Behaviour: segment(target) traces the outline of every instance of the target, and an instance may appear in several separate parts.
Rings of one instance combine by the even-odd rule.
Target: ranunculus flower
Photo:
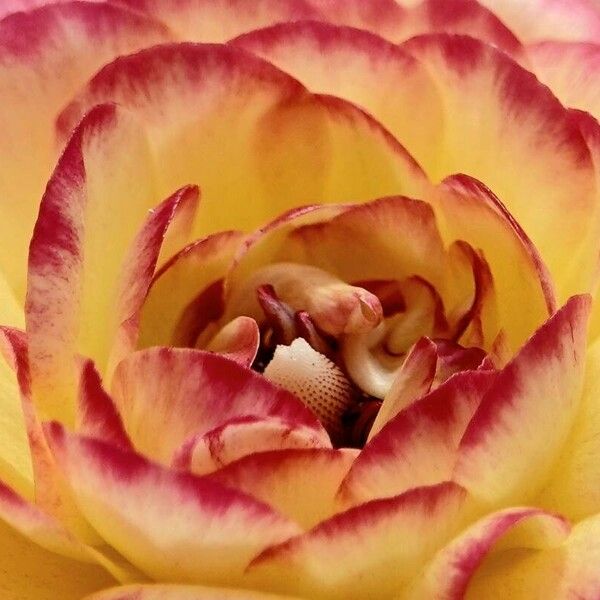
[[[0,8],[0,201],[0,349],[0,591],[3,598],[123,600],[230,598],[376,599],[595,598],[600,594],[600,378],[596,289],[600,251],[599,170],[600,151],[599,8],[593,0],[516,2],[353,0],[112,0],[93,2],[5,0]]]

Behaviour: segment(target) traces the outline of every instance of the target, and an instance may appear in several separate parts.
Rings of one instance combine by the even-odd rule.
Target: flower
[[[597,593],[598,481],[598,309],[593,305],[600,248],[598,198],[599,116],[597,70],[600,12],[593,1],[527,3],[426,0],[411,7],[391,0],[120,0],[85,2],[10,0],[0,10],[0,93],[3,98],[0,191],[4,204],[0,261],[1,432],[0,453],[1,582],[11,598],[465,598],[595,597]]]

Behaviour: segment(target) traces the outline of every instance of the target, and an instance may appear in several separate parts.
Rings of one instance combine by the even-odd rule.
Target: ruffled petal
[[[498,50],[468,37],[443,35],[426,35],[409,40],[401,46],[429,67],[441,93],[444,105],[443,141],[435,161],[421,161],[422,166],[435,181],[454,173],[464,173],[480,180],[494,192],[522,227],[538,249],[556,283],[558,299],[563,302],[574,293],[589,291],[596,272],[596,252],[589,252],[588,233],[597,231],[598,203],[594,165],[589,148],[576,120],[537,79]],[[564,257],[565,246],[577,260]],[[413,103],[421,102],[416,96]]]
[[[260,452],[245,457],[210,475],[208,479],[239,490],[271,506],[279,512],[296,522],[304,529],[309,529],[337,512],[336,492],[358,451],[320,448],[322,449],[293,449],[268,452]]]
[[[492,384],[496,376],[492,371],[471,372],[457,374],[423,398],[408,406],[388,422],[365,446],[340,486],[339,495],[342,502],[352,505],[377,498],[394,496],[417,486],[436,484],[450,479],[457,459],[457,452],[462,435],[485,394]]]
[[[465,502],[465,491],[450,482],[439,485],[427,488],[417,488],[395,498],[374,501],[349,510],[319,524],[309,532],[266,550],[250,563],[247,575],[254,586],[279,592],[297,594],[312,598],[345,599],[349,600],[370,597],[393,597],[437,549],[459,529]]]
[[[520,347],[525,341],[556,309],[552,280],[537,250],[518,224],[491,191],[478,181],[466,176],[459,175],[447,178],[432,192],[429,198],[436,215],[439,229],[447,245],[454,240],[464,240],[473,247],[483,251],[484,257],[490,268],[493,279],[499,318],[498,326],[504,330],[506,339],[513,351]]]
[[[298,527],[263,504],[246,495],[196,477],[160,467],[133,453],[124,451],[99,441],[69,434],[56,422],[45,428],[53,450],[78,505],[103,538],[136,566],[157,581],[187,581],[195,583],[231,584],[240,579],[251,557],[268,545],[280,542],[298,533]]]
[[[268,417],[276,416],[300,426],[308,427],[326,443],[327,434],[312,413],[292,394],[275,386],[263,377],[231,360],[209,352],[179,348],[154,348],[134,353],[124,360],[116,370],[111,391],[124,423],[125,428],[137,450],[168,464],[174,451],[191,435],[202,435],[235,417],[248,416]],[[156,431],[162,432],[157,439]]]
[[[24,297],[27,250],[40,200],[57,155],[54,131],[54,120],[57,114],[84,82],[100,67],[120,54],[134,51],[170,39],[165,27],[150,18],[108,3],[66,2],[44,6],[26,13],[13,14],[0,21],[0,101],[3,108],[0,120],[3,141],[0,145],[0,193],[4,217],[0,223],[0,236],[3,241],[0,256],[0,265],[19,299]],[[42,2],[24,2],[17,8],[30,8]],[[0,14],[6,9],[6,2],[2,2]]]
[[[556,459],[563,448],[579,407],[582,388],[588,316],[590,308],[590,297],[580,296],[572,299],[539,329],[497,377],[468,426],[460,444],[458,460],[453,479],[466,487],[474,496],[487,505],[498,506],[527,502],[533,499],[547,480]]]

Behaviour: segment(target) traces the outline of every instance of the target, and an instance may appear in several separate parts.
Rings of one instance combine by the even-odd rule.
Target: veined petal
[[[288,449],[331,448],[331,444],[311,428],[276,417],[241,416],[227,421],[223,424],[205,433],[196,434],[185,440],[173,455],[172,464],[175,468],[186,470],[198,475],[204,475],[217,470],[248,455],[260,452]]]
[[[596,119],[600,119],[600,84],[596,76],[600,66],[600,36],[595,43],[573,43],[553,41],[542,42],[528,47],[528,52],[531,58],[533,71],[541,81],[545,83],[562,102],[566,106],[586,111],[593,115]]]
[[[74,354],[80,353],[93,358],[103,370],[119,321],[114,309],[122,261],[146,212],[152,205],[154,194],[151,160],[145,136],[134,121],[113,105],[102,105],[89,113],[75,132],[59,162],[45,192],[30,247],[26,318],[34,398],[37,407],[45,417],[58,417],[69,424],[73,422],[75,381]],[[121,210],[126,201],[127,211]]]
[[[102,591],[86,597],[82,600],[303,600],[296,597],[279,595],[247,590],[210,587],[161,584],[144,584],[120,587]]]
[[[309,529],[325,519],[335,514],[337,509],[336,494],[338,487],[359,451],[350,449],[338,450],[324,448],[314,449],[289,449],[255,453],[241,459],[208,476],[208,479],[239,490],[271,506],[279,512],[296,522],[304,529]]]
[[[465,491],[451,482],[427,488],[417,488],[394,498],[374,501],[349,510],[319,524],[309,532],[267,549],[252,561],[247,572],[248,579],[255,586],[284,593],[291,593],[317,599],[358,599],[368,597],[393,597],[412,576],[416,575],[421,567],[436,550],[460,528],[465,502]]]
[[[548,39],[579,41],[596,41],[600,32],[600,12],[594,0],[532,0],[525,3],[513,0],[498,2],[494,0],[478,0],[500,17],[516,34],[519,38],[525,42]]]
[[[0,124],[3,133],[0,145],[0,193],[4,217],[0,223],[0,237],[3,241],[0,256],[0,266],[20,301],[25,295],[27,249],[41,197],[60,148],[55,144],[54,121],[57,114],[84,82],[102,65],[119,55],[171,39],[164,26],[150,18],[108,3],[77,2],[47,3],[30,12],[13,14],[0,21],[0,102],[3,107]],[[22,8],[32,8],[42,2],[24,2]],[[2,2],[1,13],[6,9],[6,2]]]
[[[596,231],[597,193],[594,166],[590,151],[576,120],[536,78],[500,51],[471,38],[445,35],[424,35],[403,43],[402,47],[429,67],[442,95],[444,107],[444,142],[435,163],[420,162],[434,181],[455,173],[464,173],[480,180],[494,192],[522,227],[538,249],[555,281],[559,301],[563,302],[574,293],[589,290],[595,273],[597,252],[580,252],[587,244],[588,231]],[[572,263],[564,257],[563,247],[569,247],[579,260]]]
[[[91,523],[112,546],[148,575],[158,581],[176,580],[193,583],[232,583],[242,578],[242,573],[252,556],[268,545],[282,541],[297,533],[298,527],[263,504],[241,493],[187,474],[179,473],[156,465],[131,452],[123,451],[99,441],[69,434],[57,423],[51,423],[46,429],[55,455],[66,476],[77,503]]]
[[[114,580],[100,567],[86,564],[66,558],[44,549],[3,523],[0,523],[0,537],[2,541],[2,552],[0,558],[1,591],[5,598],[25,598],[29,600],[80,600],[82,596],[115,584]]]
[[[551,278],[536,249],[518,224],[492,192],[478,181],[463,175],[456,175],[446,179],[431,193],[430,200],[436,215],[439,228],[444,240],[448,244],[455,240],[464,240],[473,247],[482,250],[491,272],[497,297],[497,309],[499,313],[499,326],[503,328],[512,349],[516,350],[557,308]]]
[[[223,42],[239,34],[280,22],[319,17],[320,13],[306,0],[255,0],[251,2],[243,0],[118,0],[119,3],[158,19],[164,23],[176,34],[178,39],[196,42]]]
[[[430,161],[435,160],[436,143],[443,128],[442,104],[433,80],[423,64],[397,46],[369,32],[351,27],[339,27],[330,23],[298,21],[278,24],[265,29],[253,31],[230,42],[266,59],[299,80],[313,92],[335,95],[347,99],[364,108],[389,130],[402,144],[410,147],[415,156],[427,156]],[[411,103],[417,94],[423,100],[417,104]],[[338,2],[340,11],[347,2]]]
[[[234,213],[236,228],[249,229],[293,206],[314,202],[359,201],[391,193],[419,194],[426,182],[422,170],[393,137],[367,114],[347,101],[311,94],[297,81],[267,62],[233,46],[188,44],[158,46],[114,61],[99,72],[58,119],[59,130],[69,130],[89,107],[104,101],[113,101],[132,110],[145,125],[154,151],[159,194],[165,195],[185,184],[199,182],[203,195],[203,206],[194,231],[197,238],[211,231],[231,228]]]
[[[598,515],[575,524],[566,542],[558,547],[551,547],[538,552],[524,552],[519,550],[500,552],[486,560],[476,573],[469,586],[466,598],[470,600],[491,600],[500,597],[518,600],[528,600],[535,597],[546,598],[585,599],[597,597],[600,589],[600,520]]]
[[[212,321],[220,318],[223,308],[223,290],[222,281],[230,266],[237,250],[244,239],[244,235],[238,232],[228,231],[212,235],[191,244],[172,257],[155,275],[147,297],[142,308],[139,343],[142,348],[157,345],[184,345],[193,346],[202,330]]]
[[[385,424],[377,434],[368,441],[340,486],[339,495],[342,502],[352,505],[377,498],[394,496],[414,487],[439,483],[450,479],[458,456],[457,452],[462,435],[485,394],[492,384],[496,376],[492,371],[458,373],[424,397],[407,407]]]
[[[590,308],[590,297],[580,296],[573,298],[539,329],[498,376],[481,402],[460,443],[458,460],[452,478],[468,489],[470,493],[484,503],[495,507],[531,501],[543,487],[566,440],[577,413],[582,389],[587,322]]]
[[[465,596],[470,579],[490,552],[516,548],[520,550],[541,550],[558,546],[569,534],[570,526],[563,518],[534,508],[511,508],[491,514],[477,522],[439,551],[419,576],[402,596],[402,600],[429,600],[433,599],[462,600]],[[504,597],[514,599],[534,596],[517,596],[501,594],[498,587],[491,587],[484,596],[488,597],[489,591],[494,590],[494,597]],[[476,595],[472,599],[483,597]],[[547,597],[562,597],[557,595]]]
[[[191,435],[202,435],[235,417],[248,416],[270,417],[274,415],[310,429],[327,441],[327,434],[312,413],[292,394],[275,386],[260,375],[227,358],[204,351],[177,348],[154,348],[133,353],[121,363],[114,374],[112,393],[124,423],[125,428],[137,450],[168,464],[174,451]],[[155,435],[157,431],[161,432],[160,438]]]

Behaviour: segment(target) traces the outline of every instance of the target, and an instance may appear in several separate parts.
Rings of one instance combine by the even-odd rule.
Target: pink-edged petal
[[[92,105],[110,100],[132,110],[146,126],[156,159],[158,192],[164,196],[185,184],[198,183],[202,188],[203,206],[194,231],[196,237],[215,230],[255,227],[285,210],[309,202],[359,201],[392,193],[419,194],[426,182],[422,170],[393,137],[367,113],[349,102],[337,98],[310,94],[299,82],[268,63],[234,46],[187,44],[157,46],[117,60],[103,68],[60,115],[58,125],[60,131],[69,130]]]
[[[264,418],[256,416],[242,416],[230,420],[206,433],[196,434],[187,439],[174,453],[172,464],[175,468],[188,470],[198,475],[203,475],[211,472],[253,453],[287,449],[330,448],[331,444],[320,435],[316,433],[313,428],[295,424],[277,417]]]
[[[51,423],[46,429],[54,452],[78,505],[103,538],[141,570],[157,581],[187,581],[191,583],[232,583],[241,579],[244,570],[252,556],[268,545],[282,541],[297,533],[298,527],[263,504],[246,495],[190,475],[176,472],[151,463],[140,456],[93,439],[68,434],[58,423]]]
[[[496,377],[495,373],[489,371],[471,372],[457,374],[423,398],[415,402],[400,412],[385,425],[365,446],[340,487],[340,499],[347,504],[355,504],[377,498],[397,495],[415,486],[431,485],[450,479],[456,462],[459,444],[467,426],[482,399]]]
[[[459,530],[465,505],[465,491],[451,482],[432,487],[415,489],[395,498],[374,501],[349,510],[319,524],[309,532],[266,550],[251,562],[247,575],[250,581],[264,589],[316,598],[336,598],[349,600],[370,597],[393,597],[439,547]]]
[[[85,597],[84,600],[301,600],[296,597],[279,595],[248,590],[171,584],[139,584],[105,590]]]
[[[290,449],[256,453],[243,458],[210,475],[208,479],[239,490],[271,506],[279,512],[296,522],[304,529],[309,529],[321,521],[332,516],[337,512],[336,491],[358,452],[350,449],[338,450],[324,448],[314,449]]]
[[[64,557],[44,549],[36,543],[31,541],[8,525],[0,522],[0,537],[2,541],[2,551],[0,555],[0,591],[5,599],[48,600],[80,600],[83,596],[116,584],[115,580],[101,568],[95,565],[90,565]]]
[[[206,346],[206,350],[219,353],[238,362],[243,366],[250,367],[255,359],[260,343],[260,330],[255,320],[249,317],[244,316],[240,316],[228,323],[221,329],[217,333]]]
[[[26,319],[34,397],[37,407],[47,417],[58,417],[72,424],[74,415],[74,353],[81,353],[94,359],[103,371],[120,319],[115,310],[122,261],[153,199],[151,157],[145,136],[131,117],[111,104],[93,109],[80,124],[64,152],[46,189],[30,247],[26,312]],[[121,210],[126,201],[127,211]]]
[[[435,344],[427,338],[422,338],[411,348],[395,378],[389,391],[386,395],[369,433],[369,439],[379,432],[384,426],[402,410],[414,401],[428,393],[434,380],[438,360],[438,356]]]
[[[188,241],[188,234],[193,223],[198,203],[198,189],[191,185],[176,192],[151,211],[130,246],[124,259],[119,278],[115,311],[116,317],[111,325],[116,328],[116,337],[111,348],[106,371],[109,381],[114,369],[121,359],[134,350],[138,341],[141,313],[161,255],[171,256],[173,250],[178,249]]]
[[[597,598],[600,588],[600,543],[600,519],[595,516],[575,524],[568,538],[561,546],[544,548],[538,552],[523,552],[517,544],[512,545],[515,549],[497,553],[486,560],[475,574],[468,588],[466,598],[470,600],[490,600],[500,597],[521,600],[528,600],[535,597],[544,598],[557,598],[573,600]]]
[[[600,9],[597,4],[596,0],[531,0],[525,3],[513,0],[498,2],[494,0],[478,0],[496,14],[524,42],[551,39],[570,41],[597,41],[600,34]]]
[[[481,181],[495,193],[535,244],[555,281],[559,300],[563,302],[574,293],[589,290],[596,266],[596,253],[581,252],[589,232],[595,231],[597,204],[594,164],[587,144],[576,120],[535,76],[521,67],[501,51],[471,38],[438,34],[419,36],[401,45],[430,68],[444,102],[444,138],[434,162],[421,161],[422,166],[435,181],[456,173],[464,173]],[[579,261],[565,261],[563,247],[570,247]]]
[[[372,33],[351,27],[338,27],[330,23],[301,21],[280,24],[240,36],[231,43],[266,59],[299,80],[313,92],[335,95],[351,101],[364,108],[380,122],[417,157],[427,156],[434,160],[435,145],[432,140],[437,140],[443,127],[441,103],[432,78],[424,65],[397,46]],[[422,100],[419,104],[411,103],[417,93]]]
[[[402,598],[414,600],[429,600],[433,598],[449,600],[462,600],[465,596],[470,580],[479,566],[492,551],[515,549],[524,550],[540,550],[551,549],[560,545],[569,535],[570,526],[562,517],[534,508],[512,508],[497,512],[485,517],[470,527],[438,552]],[[515,598],[514,596],[501,594],[493,597]],[[499,594],[498,588],[494,588],[495,594]]]
[[[339,215],[324,221],[299,227],[291,233],[291,240],[300,247],[303,254],[303,262],[308,262],[334,274],[345,281],[354,282],[366,280],[400,280],[417,275],[436,287],[443,289],[445,260],[444,247],[438,231],[433,211],[426,203],[403,197],[388,197],[350,208]],[[368,262],[360,258],[369,257]]]
[[[292,394],[275,386],[260,375],[225,357],[199,350],[168,348],[154,348],[134,353],[124,360],[116,370],[112,388],[112,393],[128,433],[136,449],[164,462],[169,462],[173,453],[189,436],[203,434],[233,418],[243,416],[278,417],[313,430],[315,434],[327,441],[327,435],[313,414]],[[162,432],[157,439],[156,431]]]
[[[407,11],[406,15],[394,37],[395,42],[403,41],[417,35],[427,33],[440,33],[463,34],[468,35],[486,42],[499,48],[519,62],[527,63],[526,50],[520,41],[510,29],[504,24],[496,14],[495,7],[487,8],[481,3],[474,0],[426,0],[417,3]]]
[[[585,295],[573,298],[539,329],[498,376],[480,404],[461,441],[453,479],[466,487],[476,498],[492,507],[530,501],[540,491],[563,447],[576,416],[582,390],[587,323],[590,307],[590,298]]]
[[[125,431],[122,421],[113,400],[104,388],[99,374],[91,360],[84,360],[81,365],[77,403],[77,431],[84,435],[100,439],[126,449],[132,449],[131,442]]]
[[[158,19],[164,23],[177,35],[178,39],[199,42],[223,42],[239,34],[280,22],[301,19],[319,18],[320,14],[307,0],[256,0],[252,2],[245,0],[118,0],[119,3]]]
[[[560,100],[566,106],[586,111],[593,115],[596,119],[600,118],[600,85],[598,81],[597,74],[600,67],[600,34],[594,43],[573,43],[553,41],[542,42],[528,47],[528,52],[531,58],[533,72],[537,75],[540,80],[547,85]]]
[[[0,147],[0,193],[4,217],[0,223],[0,236],[3,240],[0,263],[19,299],[23,299],[26,284],[25,271],[28,244],[44,187],[55,163],[58,150],[54,134],[54,121],[57,114],[92,74],[104,64],[119,55],[171,39],[169,33],[163,25],[148,17],[108,3],[76,2],[47,3],[31,12],[13,14],[0,21],[0,102],[4,108],[0,117],[0,126],[3,132]],[[0,12],[6,7],[3,1]]]
[[[440,231],[446,243],[456,240],[464,240],[473,247],[481,250],[490,269],[497,301],[498,326],[502,328],[514,352],[556,308],[552,280],[535,247],[518,224],[494,194],[477,180],[461,175],[446,178],[432,193],[430,199],[438,220]]]
[[[139,346],[144,347],[159,345],[195,345],[199,334],[213,321],[220,318],[223,310],[222,281],[244,237],[243,233],[228,231],[213,235],[195,242],[183,249],[164,265],[155,276],[142,309]]]

